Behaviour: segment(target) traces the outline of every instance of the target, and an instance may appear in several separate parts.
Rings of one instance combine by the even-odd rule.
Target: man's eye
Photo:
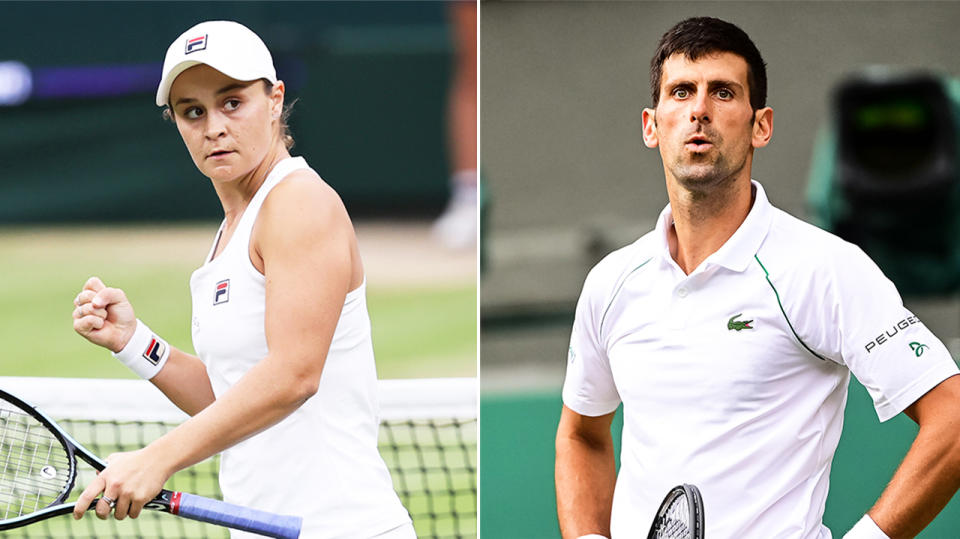
[[[683,99],[687,97],[688,97],[688,90],[687,90],[683,88],[679,88],[674,91],[674,95],[678,98]]]
[[[722,99],[729,99],[733,97],[733,96],[732,92],[727,89],[723,88],[722,88],[717,91],[718,98],[719,97]]]

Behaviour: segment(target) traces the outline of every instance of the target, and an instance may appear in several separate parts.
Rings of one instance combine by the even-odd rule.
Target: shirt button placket
[[[680,284],[674,288],[668,324],[671,330],[680,331],[686,328],[690,305],[688,297],[691,291],[689,287],[685,284]]]

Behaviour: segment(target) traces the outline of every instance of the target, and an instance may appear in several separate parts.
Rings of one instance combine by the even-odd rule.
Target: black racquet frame
[[[670,507],[675,500],[682,496],[687,498],[689,513],[689,521],[691,532],[689,539],[705,539],[703,498],[699,490],[694,484],[683,484],[674,487],[667,493],[657,512],[647,537],[649,539],[655,539],[657,530],[667,514]]]
[[[164,489],[152,500],[146,504],[144,508],[229,527],[269,536],[289,539],[298,537],[301,519],[297,517],[278,515],[241,507],[215,500]],[[38,421],[61,443],[68,457],[70,475],[66,486],[57,498],[46,507],[25,515],[0,521],[0,530],[7,530],[31,524],[45,519],[72,513],[77,503],[65,503],[75,485],[77,473],[77,456],[99,472],[106,468],[107,463],[95,455],[74,439],[50,418],[36,408],[0,388],[0,398],[9,402]],[[94,509],[100,498],[95,498],[86,511]],[[201,507],[188,507],[192,505]]]

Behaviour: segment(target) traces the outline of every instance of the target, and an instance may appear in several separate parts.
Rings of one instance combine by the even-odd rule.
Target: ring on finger
[[[114,508],[116,505],[117,501],[109,496],[103,495],[102,498],[103,500],[108,502],[110,508]]]

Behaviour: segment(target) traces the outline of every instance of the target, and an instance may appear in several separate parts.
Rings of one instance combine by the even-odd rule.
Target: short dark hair
[[[684,20],[674,26],[662,36],[650,64],[650,78],[653,108],[658,106],[663,64],[671,55],[679,53],[692,61],[713,53],[728,52],[741,56],[748,64],[748,82],[751,106],[755,111],[766,105],[767,83],[765,64],[758,49],[746,33],[734,24],[713,17],[696,17]]]

